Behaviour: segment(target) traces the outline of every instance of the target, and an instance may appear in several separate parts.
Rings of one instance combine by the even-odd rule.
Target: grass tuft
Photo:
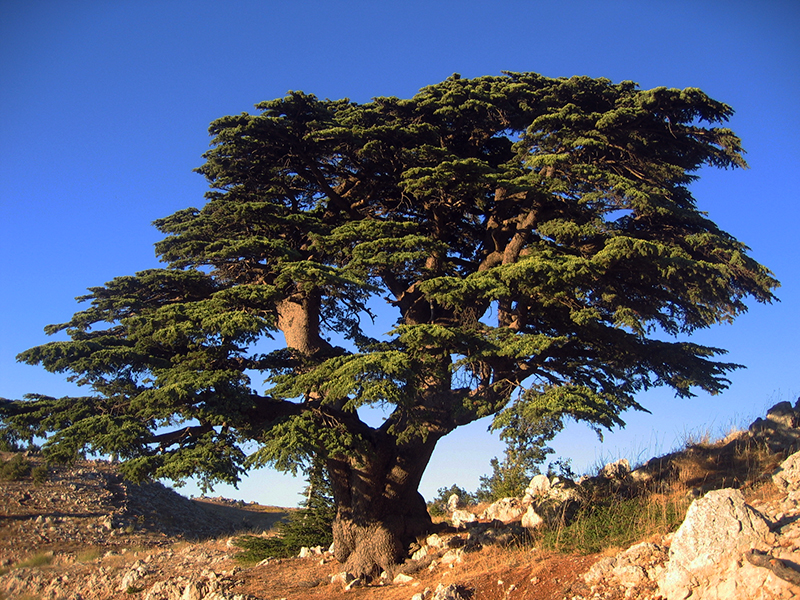
[[[14,566],[17,568],[38,568],[49,565],[53,562],[54,556],[52,552],[45,552],[36,554]]]
[[[625,499],[611,498],[584,506],[569,525],[541,532],[539,539],[542,548],[562,553],[573,553],[588,554],[605,551],[611,548],[627,547],[642,540],[655,535],[662,535],[675,530],[683,520],[690,501],[683,495],[679,496],[652,495],[648,497],[637,497]]]
[[[100,558],[103,556],[103,551],[99,548],[90,548],[79,552],[76,556],[76,561],[80,563],[86,563],[91,562]]]

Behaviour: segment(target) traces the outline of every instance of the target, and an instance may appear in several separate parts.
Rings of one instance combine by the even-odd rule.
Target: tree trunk
[[[386,570],[391,576],[396,566],[408,558],[409,545],[430,533],[433,527],[424,499],[417,489],[436,442],[431,435],[426,442],[419,441],[398,445],[390,436],[382,434],[378,444],[373,445],[374,453],[356,459],[352,458],[331,459],[327,462],[338,512],[333,527],[335,557],[353,576],[373,579]]]
[[[333,456],[326,460],[337,510],[333,526],[335,556],[347,571],[358,577],[373,579],[383,571],[390,573],[407,558],[410,544],[431,531],[433,526],[424,500],[417,490],[422,476],[437,442],[448,431],[430,426],[425,441],[411,433],[411,441],[398,443],[395,435],[381,429],[371,429],[359,421],[356,414],[346,428],[361,435],[368,448],[356,456]],[[288,347],[311,357],[331,347],[320,335],[320,319],[321,295],[318,289],[290,296],[277,305],[278,326],[284,333]],[[424,303],[429,313],[430,303]]]

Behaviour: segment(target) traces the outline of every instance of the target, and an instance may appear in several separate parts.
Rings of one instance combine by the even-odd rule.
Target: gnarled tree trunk
[[[335,557],[344,565],[344,569],[357,577],[376,578],[383,570],[390,573],[407,558],[410,544],[431,532],[433,527],[424,499],[417,489],[437,441],[431,436],[424,442],[420,440],[399,445],[388,435],[382,434],[373,446],[375,452],[358,458],[329,459],[328,466],[337,507],[337,515],[333,525]]]
[[[356,414],[348,417],[335,408],[329,407],[329,417],[334,420],[344,419],[350,421],[347,430],[358,433],[367,448],[354,456],[329,456],[326,463],[332,486],[337,513],[333,526],[335,556],[347,571],[358,577],[375,578],[383,571],[391,572],[406,559],[410,544],[429,533],[433,527],[424,499],[417,490],[436,443],[447,431],[438,426],[431,426],[424,440],[412,433],[409,440],[399,444],[396,436],[386,431],[387,421],[381,429],[372,429],[359,420]],[[289,296],[277,306],[278,325],[285,335],[287,346],[310,357],[329,349],[330,345],[319,334],[320,295],[317,289]],[[315,401],[321,399],[310,394]]]

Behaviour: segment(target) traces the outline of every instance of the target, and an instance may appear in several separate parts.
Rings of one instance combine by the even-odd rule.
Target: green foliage
[[[379,98],[362,104],[296,92],[257,105],[257,113],[223,117],[211,123],[212,144],[199,171],[210,185],[203,206],[179,211],[154,223],[164,237],[155,247],[166,266],[116,278],[82,296],[83,308],[68,321],[45,328],[66,337],[22,352],[18,359],[64,375],[87,390],[83,397],[0,400],[1,439],[7,444],[42,439],[46,458],[68,462],[86,454],[117,455],[131,479],[199,477],[204,485],[235,481],[251,466],[267,464],[296,472],[318,459],[362,473],[336,479],[344,488],[389,456],[402,456],[406,471],[429,459],[433,443],[456,428],[492,414],[511,458],[496,463],[487,490],[513,490],[548,454],[547,444],[569,418],[584,421],[599,431],[624,425],[623,412],[642,409],[635,395],[654,386],[670,386],[679,397],[724,390],[736,365],[717,360],[725,351],[685,341],[689,333],[734,319],[748,309],[745,301],[771,302],[778,281],[748,254],[748,249],[699,210],[689,187],[702,167],[745,167],[740,140],[724,125],[733,109],[695,89],[640,89],[633,83],[581,77],[551,79],[532,72],[466,79],[453,76],[407,99]],[[420,479],[397,468],[378,475],[376,490],[392,490]],[[375,428],[361,419],[360,409],[385,408],[386,420]]]
[[[19,452],[23,450],[18,441],[18,437],[15,432],[11,431],[6,428],[0,427],[0,452]]]
[[[240,536],[233,541],[235,545],[245,550],[236,555],[237,560],[248,563],[254,563],[270,557],[279,558],[296,556],[302,547],[329,547],[333,540],[332,525],[336,512],[329,479],[318,460],[311,467],[308,477],[308,483],[300,509],[289,514],[288,518],[277,525],[278,535],[274,537]]]
[[[243,551],[235,555],[236,560],[248,564],[255,564],[267,558],[288,558],[296,555],[294,551],[288,548],[279,537],[261,537],[250,535],[244,535],[234,539],[233,544],[238,547],[243,549]]]
[[[300,504],[301,509],[290,514],[288,520],[278,526],[280,537],[285,547],[296,553],[303,547],[309,547],[322,546],[326,549],[333,542],[332,525],[336,512],[330,481],[325,472],[324,468],[318,461],[313,464],[308,477],[308,484],[304,492],[305,498]]]
[[[492,471],[489,475],[481,476],[479,487],[475,495],[476,500],[480,502],[494,502],[502,498],[511,497],[522,497],[532,478],[541,472],[540,465],[545,455],[552,452],[549,448],[544,448],[541,455],[537,454],[534,461],[530,457],[515,453],[510,447],[505,453],[502,461],[496,457],[490,460]],[[561,458],[549,463],[546,472],[549,477],[557,476],[571,480],[575,480],[576,476],[572,469],[570,460]],[[538,449],[543,449],[539,446],[534,447]]]
[[[15,454],[12,458],[7,461],[3,461],[0,465],[0,479],[12,481],[23,479],[31,474],[32,466],[30,462],[21,454]]]
[[[592,554],[611,548],[627,547],[649,536],[656,534],[663,534],[676,530],[683,520],[690,501],[683,498],[658,498],[645,496],[630,498],[620,498],[612,496],[585,504],[568,526],[541,532],[539,541],[544,548],[566,553]]]
[[[554,476],[574,481],[578,478],[572,468],[571,459],[560,458],[554,461],[553,461],[548,464],[546,473],[549,478],[556,477]]]
[[[439,517],[447,514],[447,507],[448,501],[451,495],[456,494],[459,498],[460,504],[468,506],[477,503],[477,499],[475,495],[468,492],[463,488],[455,484],[448,488],[446,487],[439,488],[435,498],[427,503],[428,511],[431,516]]]
[[[489,475],[480,477],[480,484],[476,494],[478,501],[483,502],[494,502],[502,498],[523,496],[533,476],[540,472],[535,465],[527,464],[517,459],[507,451],[502,461],[496,457],[490,460],[492,471]]]
[[[30,474],[33,482],[38,485],[43,483],[49,479],[49,472],[48,468],[44,465],[37,465],[31,469]]]

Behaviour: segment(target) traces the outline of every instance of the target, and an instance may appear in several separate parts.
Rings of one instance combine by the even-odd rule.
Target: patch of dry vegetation
[[[748,499],[767,498],[778,493],[769,476],[787,456],[787,451],[773,453],[765,443],[750,438],[745,431],[731,432],[723,440],[711,441],[710,435],[687,439],[684,449],[658,459],[653,459],[638,469],[630,479],[594,488],[572,523],[553,530],[544,530],[535,535],[533,542],[556,552],[599,553],[629,546],[640,541],[657,538],[673,531],[681,524],[691,501],[711,490],[731,487],[741,489]]]

